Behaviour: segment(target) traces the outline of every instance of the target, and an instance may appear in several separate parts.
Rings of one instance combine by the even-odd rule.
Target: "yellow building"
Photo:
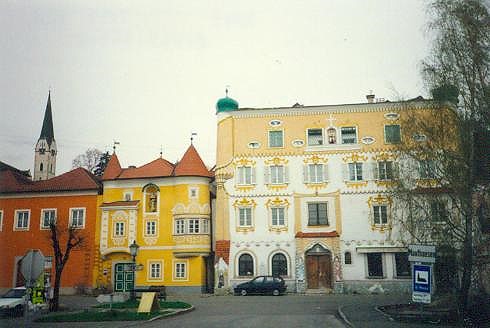
[[[98,287],[105,287],[117,292],[129,292],[134,288],[144,288],[150,286],[165,286],[168,293],[190,293],[206,291],[211,278],[212,262],[209,258],[211,249],[210,198],[210,183],[212,176],[192,144],[178,163],[174,164],[162,158],[157,159],[140,167],[121,168],[118,157],[113,154],[102,178],[104,187],[103,201],[100,207],[100,217],[97,226],[97,240],[100,251],[100,257],[96,262],[96,283]],[[134,265],[128,247],[134,242],[139,246]]]

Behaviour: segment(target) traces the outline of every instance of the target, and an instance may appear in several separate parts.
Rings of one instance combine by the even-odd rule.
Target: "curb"
[[[343,311],[344,306],[340,306],[339,308],[338,306],[337,312],[344,323],[349,327],[354,328],[354,326],[347,318]]]
[[[147,322],[151,322],[160,319],[175,316],[183,314],[195,310],[195,308],[196,307],[192,306],[190,308],[179,310],[181,311],[176,311],[171,313],[165,314],[160,315],[152,318],[146,321]]]

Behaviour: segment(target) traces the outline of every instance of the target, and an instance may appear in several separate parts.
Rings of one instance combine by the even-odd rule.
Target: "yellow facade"
[[[140,289],[149,286],[165,286],[168,291],[179,292],[182,288],[188,291],[200,292],[205,288],[207,276],[206,260],[210,253],[210,205],[209,178],[197,177],[166,178],[118,180],[105,182],[97,233],[100,255],[96,276],[97,285],[119,292],[131,291],[132,285],[131,257],[128,246],[134,241],[140,246],[136,257],[135,286]]]

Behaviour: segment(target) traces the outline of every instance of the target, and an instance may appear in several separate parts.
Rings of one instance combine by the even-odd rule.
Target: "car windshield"
[[[6,294],[1,297],[4,298],[22,298],[25,294],[26,290],[24,289],[10,289]]]

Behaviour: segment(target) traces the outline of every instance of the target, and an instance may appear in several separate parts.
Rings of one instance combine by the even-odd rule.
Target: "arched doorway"
[[[308,289],[331,288],[332,286],[332,276],[331,253],[330,251],[319,244],[316,244],[310,249],[305,253],[306,263],[307,287]]]

